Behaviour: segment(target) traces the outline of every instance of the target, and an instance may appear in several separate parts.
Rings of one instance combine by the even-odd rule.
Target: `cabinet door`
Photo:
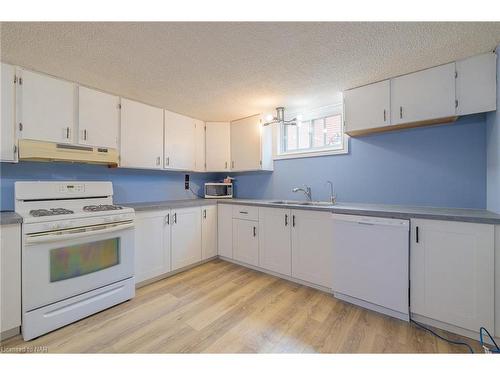
[[[448,117],[455,115],[455,63],[451,63],[418,72],[391,79],[391,118],[392,124],[410,123],[415,122]]]
[[[232,215],[232,206],[227,204],[218,204],[217,209],[217,217],[218,223],[217,227],[218,233],[218,255],[229,258],[233,259],[233,251],[232,244],[233,240]]]
[[[23,139],[28,139],[64,143],[72,143],[74,140],[74,128],[75,110],[74,106],[75,86],[73,83],[54,78],[46,75],[39,74],[25,70],[19,70],[18,74],[22,79],[22,84],[18,85],[18,111],[22,128],[20,135]]]
[[[411,221],[410,272],[410,312],[466,329],[477,331],[479,326],[483,326],[493,331],[494,301],[494,225],[426,220],[415,219]]]
[[[231,169],[234,171],[257,170],[261,169],[261,129],[260,116],[254,116],[231,122],[230,134],[231,140]]]
[[[21,232],[19,224],[11,224],[0,226],[0,243],[1,247],[0,258],[0,268],[1,272],[0,277],[1,292],[0,311],[0,327],[2,332],[13,329],[21,325]]]
[[[202,214],[202,259],[207,259],[213,257],[217,255],[217,205],[211,205],[207,206],[201,206]]]
[[[233,259],[252,265],[257,266],[259,265],[258,252],[258,222],[254,221],[239,219],[233,219]]]
[[[121,166],[133,168],[162,169],[163,141],[163,110],[159,108],[122,98],[121,101],[121,126],[120,149]]]
[[[229,171],[230,161],[230,144],[231,140],[230,135],[230,122],[206,122],[206,168],[207,172],[212,172]]]
[[[363,130],[387,126],[391,124],[390,119],[390,81],[386,80],[380,82],[357,88],[344,92],[344,110],[346,133]]]
[[[137,212],[135,223],[135,279],[136,283],[167,273],[171,270],[170,261],[170,211],[149,211],[147,212]]]
[[[165,111],[165,144],[164,167],[168,169],[182,170],[191,171],[195,169],[195,121],[189,117],[168,111]]]
[[[487,53],[456,62],[457,77],[456,81],[457,111],[457,115],[463,115],[491,111],[496,110],[497,55],[494,53]]]
[[[16,85],[14,81],[15,75],[15,68],[11,65],[1,63],[1,73],[0,84],[1,88],[0,93],[1,97],[0,140],[0,161],[17,161],[17,154],[15,146],[15,128],[15,91]]]
[[[300,210],[292,210],[292,276],[302,280],[326,287],[331,288],[332,284],[333,266],[332,267],[333,251],[332,220],[331,213],[323,212]]]
[[[118,149],[119,111],[119,97],[84,87],[78,86],[78,101],[79,105],[78,110],[78,143],[98,147],[113,148]]]
[[[290,231],[292,218],[290,210],[286,209],[272,208],[268,208],[260,207],[259,212],[259,266],[266,269],[286,275],[291,276],[291,235]]]
[[[201,242],[201,211],[200,207],[192,207],[172,210],[171,239],[172,257],[172,270],[178,269],[195,263],[201,261],[202,257]]]
[[[195,126],[195,165],[194,170],[198,172],[204,172],[206,164],[205,157],[205,123],[200,120],[194,120]]]

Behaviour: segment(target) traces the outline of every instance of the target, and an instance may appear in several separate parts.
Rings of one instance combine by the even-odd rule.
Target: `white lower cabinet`
[[[215,205],[201,207],[202,217],[202,260],[208,259],[217,255],[217,206]]]
[[[201,212],[200,207],[191,207],[172,210],[171,215],[171,255],[172,271],[184,267],[202,260],[201,231]]]
[[[0,226],[0,268],[1,272],[0,277],[1,292],[0,307],[0,325],[2,337],[10,331],[15,329],[21,326],[21,231],[20,224],[9,224]]]
[[[494,225],[416,219],[411,221],[410,270],[410,312],[420,316],[464,329],[477,332],[482,325],[493,333],[494,325]]]
[[[332,288],[332,280],[333,270],[332,263],[333,251],[332,218],[330,212],[324,212],[304,210],[291,210],[292,220],[292,250],[291,254],[292,264],[292,276],[296,278],[328,288]]]
[[[165,274],[171,270],[170,225],[169,225],[171,217],[170,210],[163,211],[149,211],[136,213],[135,228],[135,278],[137,283]]]
[[[256,266],[259,266],[259,251],[258,228],[258,222],[256,221],[233,218],[233,259],[245,263]]]
[[[218,255],[228,258],[233,258],[233,244],[232,209],[232,205],[226,204],[217,204],[217,219],[218,223],[217,227],[218,237]]]
[[[261,207],[259,210],[259,266],[266,269],[289,276],[291,276],[291,210],[287,209],[271,208]]]

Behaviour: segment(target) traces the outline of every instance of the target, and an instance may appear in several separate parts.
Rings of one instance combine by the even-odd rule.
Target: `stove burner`
[[[83,207],[83,211],[93,212],[102,211],[106,211],[119,210],[123,208],[123,207],[115,205],[89,205]]]
[[[35,217],[48,216],[57,215],[68,214],[72,214],[75,212],[74,211],[63,208],[52,208],[50,209],[40,209],[32,210],[31,209],[30,214]]]

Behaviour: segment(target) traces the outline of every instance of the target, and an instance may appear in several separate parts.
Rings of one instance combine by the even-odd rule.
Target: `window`
[[[289,158],[294,157],[317,156],[347,152],[347,142],[344,138],[342,112],[329,110],[337,113],[331,114],[310,116],[310,118],[299,122],[295,125],[281,125],[280,134],[279,151],[276,158]]]

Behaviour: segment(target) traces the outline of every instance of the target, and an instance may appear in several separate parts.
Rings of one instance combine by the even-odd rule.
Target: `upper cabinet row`
[[[1,123],[2,134],[1,161],[17,161],[17,139],[25,139],[94,147],[120,149],[120,167],[188,171],[199,171],[220,172],[234,170],[257,170],[272,167],[271,152],[263,153],[269,159],[263,163],[260,115],[233,122],[205,122],[145,104],[116,96],[53,77],[2,64],[1,98],[2,102]]]
[[[353,136],[408,127],[437,123],[449,122],[455,120],[458,116],[496,110],[496,54],[488,53],[463,60],[439,66],[361,87],[344,92],[344,112],[346,133]]]

